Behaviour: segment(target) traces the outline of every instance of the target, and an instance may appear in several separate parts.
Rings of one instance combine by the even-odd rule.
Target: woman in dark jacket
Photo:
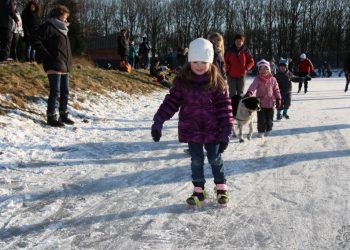
[[[24,35],[25,47],[25,60],[28,61],[35,61],[36,53],[32,45],[33,36],[35,32],[38,28],[40,24],[39,10],[39,6],[37,2],[33,0],[27,3],[25,8],[22,13],[21,17],[22,19]]]
[[[68,26],[67,19],[70,13],[67,7],[59,5],[53,9],[50,14],[50,18],[40,27],[36,34],[34,41],[34,47],[39,50],[43,58],[43,67],[48,75],[50,90],[47,112],[47,121],[48,125],[56,127],[64,126],[64,124],[75,124],[72,120],[68,118],[67,108],[69,92],[69,72],[71,71],[72,63],[72,57],[70,44],[68,34]],[[56,106],[56,100],[60,93],[59,112],[59,120],[55,112]]]
[[[123,61],[125,61],[127,56],[128,56],[129,52],[129,40],[127,36],[127,31],[126,29],[122,29],[118,38],[118,51],[120,56],[120,60]]]

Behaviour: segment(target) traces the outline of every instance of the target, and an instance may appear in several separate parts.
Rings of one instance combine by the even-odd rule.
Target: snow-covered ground
[[[203,209],[194,211],[186,208],[185,200],[192,192],[189,156],[182,152],[187,146],[177,142],[177,116],[165,124],[161,142],[155,143],[151,140],[150,131],[153,115],[166,94],[166,90],[146,96],[132,97],[122,96],[118,93],[111,99],[90,95],[83,105],[84,111],[73,111],[76,121],[76,127],[50,128],[14,114],[0,117],[0,249],[350,249],[350,93],[344,93],[345,78],[322,78],[311,80],[308,94],[294,94],[297,87],[295,83],[292,105],[290,112],[291,119],[275,122],[272,135],[266,139],[253,138],[250,142],[240,143],[234,138],[224,154],[225,166],[231,200],[228,208],[220,209],[215,206],[210,166],[206,165],[207,189],[213,202]],[[37,103],[38,112],[45,113],[46,102]]]

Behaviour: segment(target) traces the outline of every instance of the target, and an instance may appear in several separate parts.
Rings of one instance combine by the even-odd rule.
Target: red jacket
[[[243,77],[246,75],[247,71],[251,69],[254,65],[254,60],[249,51],[249,50],[244,47],[242,49],[238,50],[234,47],[232,48],[231,48],[226,52],[224,57],[226,66],[226,71],[229,76],[234,78],[238,78]]]
[[[308,74],[312,72],[314,69],[314,67],[310,60],[307,58],[305,59],[304,59],[300,61],[298,66],[299,72],[300,73],[308,73]]]

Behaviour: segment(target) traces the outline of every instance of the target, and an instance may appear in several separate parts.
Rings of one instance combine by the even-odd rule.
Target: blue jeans
[[[25,57],[27,58],[24,58],[28,61],[35,61],[36,52],[30,44],[26,44],[25,53]]]
[[[47,113],[49,114],[53,114],[55,113],[56,105],[56,100],[58,96],[59,95],[60,95],[59,106],[59,112],[63,112],[67,111],[68,98],[69,94],[69,75],[67,74],[48,74],[49,83],[50,87],[50,92],[48,100],[48,104]]]
[[[215,184],[222,184],[226,183],[224,172],[223,161],[220,153],[218,153],[219,143],[200,144],[188,143],[189,151],[191,158],[191,162],[192,178],[194,186],[199,186],[204,185],[205,181],[204,172],[204,152],[203,147],[207,151],[207,155],[208,161],[211,166]]]

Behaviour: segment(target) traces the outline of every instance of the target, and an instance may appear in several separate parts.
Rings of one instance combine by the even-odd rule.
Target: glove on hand
[[[227,148],[229,143],[227,142],[220,142],[219,146],[218,153],[223,153]]]
[[[252,96],[254,94],[250,91],[249,91],[242,97],[245,98]]]
[[[280,108],[282,105],[281,99],[276,99],[276,108]]]
[[[162,135],[161,131],[162,127],[163,126],[156,123],[155,122],[152,126],[151,130],[151,134],[154,141],[157,142],[159,141]]]

